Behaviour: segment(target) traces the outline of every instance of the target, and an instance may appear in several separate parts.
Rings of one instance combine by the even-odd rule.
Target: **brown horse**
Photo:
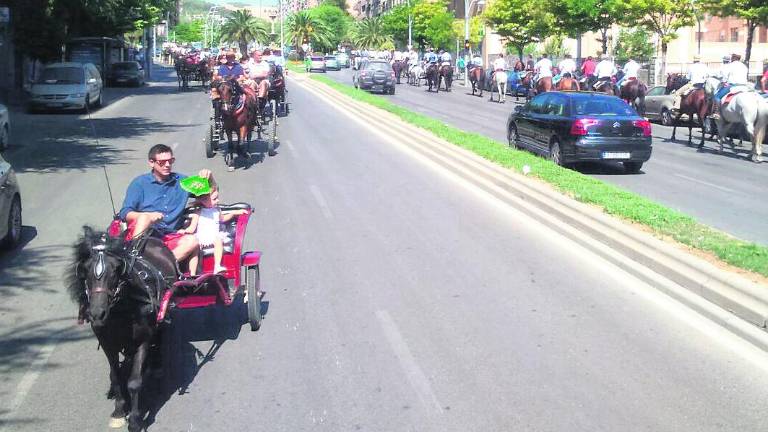
[[[258,118],[259,102],[257,97],[253,92],[242,87],[235,79],[221,82],[218,87],[221,103],[221,116],[224,130],[228,140],[228,151],[225,157],[229,171],[234,170],[234,153],[246,158],[250,157],[247,151],[247,147],[250,140],[250,134],[253,127],[258,125]],[[232,133],[237,133],[237,142],[233,144]],[[245,142],[245,149],[242,147]]]
[[[431,92],[434,85],[435,89],[435,92],[439,92],[440,76],[439,67],[435,64],[431,64],[427,66],[425,74],[428,87],[427,91]]]
[[[479,96],[482,97],[485,84],[485,72],[482,67],[473,67],[469,73],[469,79],[472,86],[472,95],[474,96],[476,90],[479,90]]]
[[[561,78],[556,87],[558,91],[568,90],[575,91],[579,91],[580,87],[578,81],[569,74],[567,74]]]
[[[438,88],[439,88],[441,80],[445,82],[445,87],[447,92],[451,92],[451,87],[453,75],[453,68],[449,65],[443,65],[439,67]]]
[[[396,82],[397,84],[401,84],[401,76],[403,71],[408,69],[408,65],[407,60],[397,60],[393,62],[392,67],[396,77]]]
[[[688,145],[692,145],[692,132],[694,115],[698,116],[698,121],[701,128],[701,139],[698,148],[703,148],[705,141],[705,135],[704,120],[709,113],[711,105],[707,99],[703,87],[701,88],[696,88],[691,91],[681,99],[680,109],[673,123],[673,132],[670,140],[675,140],[676,127],[681,116],[684,114],[688,115],[688,124],[689,134]],[[666,95],[678,89],[684,85],[684,78],[677,74],[669,74],[667,78]]]
[[[542,77],[537,80],[536,85],[535,94],[537,95],[546,92],[552,91],[553,87],[552,81],[552,77]]]
[[[629,79],[620,87],[620,98],[622,99],[631,106],[642,116],[644,115],[645,105],[645,97],[647,90],[647,86],[643,83],[636,79]]]
[[[616,93],[613,82],[612,80],[598,80],[593,89],[597,92],[601,92],[612,96],[616,95]]]

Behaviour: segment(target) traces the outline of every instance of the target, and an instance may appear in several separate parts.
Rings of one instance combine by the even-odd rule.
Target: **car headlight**
[[[73,98],[78,98],[85,97],[85,93],[73,93],[75,94],[70,94],[70,97]]]

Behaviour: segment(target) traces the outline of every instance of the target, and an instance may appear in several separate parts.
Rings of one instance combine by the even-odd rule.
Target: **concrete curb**
[[[348,97],[326,85],[312,79],[293,79],[308,90],[335,102],[337,109],[362,119],[370,126],[378,129],[468,182],[479,189],[543,222],[560,234],[580,244],[726,328],[764,351],[768,351],[768,334],[765,330],[768,319],[768,288],[735,273],[724,270],[686,251],[684,247],[665,242],[628,223],[608,215],[598,209],[574,200],[538,181],[528,178],[490,162],[471,152],[441,139],[427,131],[404,122],[395,115]]]

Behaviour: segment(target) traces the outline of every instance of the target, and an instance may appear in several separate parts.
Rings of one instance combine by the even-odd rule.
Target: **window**
[[[574,100],[573,107],[576,115],[605,116],[632,116],[636,115],[633,109],[623,101],[614,97],[582,97]]]
[[[39,83],[54,84],[80,84],[84,83],[84,74],[83,69],[76,67],[56,67],[54,68],[48,68],[44,69],[39,79]]]
[[[730,31],[730,42],[738,42],[739,38],[739,29],[737,28],[731,28]]]
[[[647,96],[659,96],[664,94],[665,92],[665,87],[659,86],[652,88],[648,93]]]
[[[721,30],[718,37],[718,41],[721,42],[725,42],[725,31],[723,30]]]
[[[567,107],[569,103],[569,100],[566,96],[553,94],[548,100],[546,106],[546,114],[556,116],[560,116],[567,115]]]
[[[533,98],[530,103],[529,107],[529,111],[534,114],[547,114],[546,110],[550,94],[546,93]]]

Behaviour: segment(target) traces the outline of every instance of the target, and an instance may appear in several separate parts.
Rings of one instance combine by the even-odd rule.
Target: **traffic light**
[[[470,49],[470,43],[468,39],[465,39],[464,46],[465,49],[468,50]]]

